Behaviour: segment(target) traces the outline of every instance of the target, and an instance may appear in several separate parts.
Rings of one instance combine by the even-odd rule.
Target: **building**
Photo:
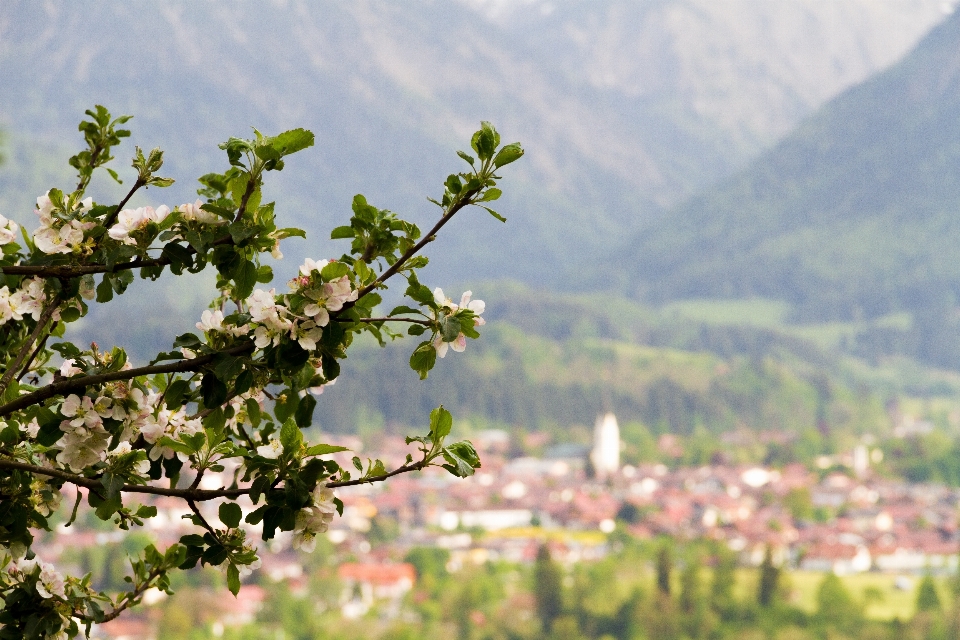
[[[594,444],[590,457],[596,475],[600,478],[606,478],[617,473],[620,468],[620,439],[618,423],[613,413],[609,412],[597,418],[594,434]]]

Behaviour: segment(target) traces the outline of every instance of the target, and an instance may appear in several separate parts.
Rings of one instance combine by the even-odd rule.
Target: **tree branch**
[[[75,611],[72,617],[80,620],[84,622],[93,622],[100,624],[108,622],[118,617],[121,613],[132,605],[146,591],[153,586],[152,583],[163,573],[162,569],[156,567],[150,571],[146,580],[135,588],[132,592],[127,592],[122,603],[115,607],[109,612],[104,614],[103,619],[98,621],[84,613],[79,611]]]
[[[38,342],[36,347],[27,359],[17,376],[17,380],[20,381],[26,374],[29,370],[31,365],[37,356],[43,349],[52,332],[55,330],[57,322],[55,321],[51,327],[50,331]]]
[[[433,324],[429,321],[412,318],[398,317],[379,317],[377,318],[363,318],[359,319],[359,322],[371,323],[378,322],[403,322],[419,324],[428,327]],[[345,319],[335,318],[336,321],[343,322],[348,322],[351,320]]]
[[[429,232],[416,244],[405,252],[399,259],[373,282],[359,289],[357,300],[346,302],[340,310],[329,315],[335,318],[356,304],[356,302],[375,289],[381,284],[401,270],[403,266],[408,260],[421,251],[424,246],[435,239],[436,234],[456,213],[466,206],[472,204],[471,199],[480,192],[481,188],[467,192],[449,211],[445,213]]]
[[[113,223],[123,208],[135,193],[139,189],[146,184],[138,174],[138,177],[134,184],[130,190],[117,206],[114,211],[103,220],[102,225],[109,230],[109,228]]]
[[[0,417],[2,417],[55,396],[68,394],[91,386],[119,380],[126,380],[145,375],[197,371],[213,361],[220,354],[237,355],[256,349],[252,341],[214,353],[161,365],[154,365],[88,376],[77,376],[47,385],[29,394],[24,395],[0,407]]]
[[[203,489],[195,488],[181,489],[160,487],[148,485],[125,484],[118,491],[126,493],[137,493],[181,498],[190,502],[200,502],[224,498],[236,498],[250,493],[251,488],[222,489]],[[82,476],[57,469],[49,468],[18,461],[0,458],[0,469],[18,470],[59,479],[77,486],[90,489],[102,489],[103,486],[99,479]],[[377,483],[394,476],[413,471],[422,470],[426,465],[425,460],[412,464],[406,464],[388,473],[363,479],[327,483],[327,487],[334,488]]]
[[[111,267],[101,264],[79,265],[8,265],[0,266],[0,273],[11,275],[22,275],[49,278],[59,278],[68,279],[88,274],[111,273],[126,270],[146,267],[165,266],[170,264],[171,260],[163,257],[146,259],[140,258],[127,262],[115,264]],[[233,243],[231,235],[225,235],[212,242],[210,247]],[[186,251],[193,255],[197,251],[191,246],[187,246]]]
[[[34,329],[26,341],[21,347],[19,352],[13,363],[9,366],[0,379],[0,395],[2,395],[30,352],[32,347],[38,340],[40,335],[44,330],[48,322],[59,306],[59,295],[54,295],[47,303],[43,309]]]

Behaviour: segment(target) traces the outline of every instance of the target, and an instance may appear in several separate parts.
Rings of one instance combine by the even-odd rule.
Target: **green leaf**
[[[164,399],[168,409],[177,409],[182,405],[185,394],[189,391],[190,387],[189,382],[184,379],[177,379],[170,384],[165,391]]]
[[[234,528],[238,527],[242,517],[242,510],[240,506],[234,502],[224,502],[219,507],[219,518],[224,525],[230,528]]]
[[[238,593],[241,585],[240,580],[240,576],[238,568],[232,563],[230,563],[227,568],[227,576],[228,588],[235,597]]]
[[[248,398],[245,402],[245,406],[247,411],[247,415],[251,425],[255,428],[259,426],[261,419],[261,411],[259,403],[254,398]]]
[[[313,395],[308,394],[301,398],[294,415],[296,423],[300,428],[307,428],[311,426],[313,419],[313,415],[317,402]]]
[[[452,474],[459,477],[466,477],[474,474],[476,468],[480,468],[480,460],[472,444],[468,441],[461,441],[453,444],[443,449],[443,456],[447,464],[441,466]]]
[[[234,294],[237,298],[244,299],[251,295],[258,279],[258,270],[256,265],[250,261],[243,261],[233,274],[236,287]]]
[[[322,455],[344,451],[348,451],[349,449],[345,447],[326,444],[318,444],[307,448],[305,456],[309,457]]]
[[[430,417],[430,425],[432,437],[435,442],[439,442],[443,438],[447,436],[451,431],[453,422],[451,413],[441,405],[432,411]]]
[[[340,239],[351,238],[355,237],[355,232],[353,228],[349,226],[340,226],[333,229],[331,233],[331,239]]]
[[[519,142],[506,145],[500,149],[494,159],[494,167],[497,168],[501,167],[513,162],[523,156],[524,152]]]
[[[66,308],[61,311],[61,320],[66,323],[70,323],[75,321],[79,319],[81,315],[81,311],[79,308],[70,306]]]
[[[502,191],[497,188],[489,188],[478,201],[481,202],[485,202],[497,200],[502,195]]]
[[[387,316],[394,316],[400,314],[414,314],[419,313],[419,310],[405,305],[401,305],[394,308]]]
[[[211,409],[219,406],[226,402],[228,390],[226,385],[213,374],[208,372],[203,377],[201,381],[201,390],[204,406]]]
[[[156,516],[158,512],[156,506],[148,505],[142,505],[138,507],[136,512],[136,516],[140,518],[151,518]]]
[[[419,373],[421,379],[426,379],[430,370],[435,366],[437,353],[430,342],[425,341],[420,344],[410,357],[409,363],[411,368]]]
[[[507,219],[492,209],[486,206],[478,205],[479,206],[486,210],[494,217],[500,221],[506,223]]]
[[[314,145],[315,138],[313,133],[305,129],[299,128],[284,132],[270,139],[270,145],[284,155],[288,155],[310,147]]]
[[[444,342],[452,342],[457,339],[461,330],[461,324],[458,318],[454,317],[448,317],[443,320],[441,327],[441,335]]]
[[[302,443],[303,439],[302,432],[293,419],[287,419],[281,428],[280,435],[280,440],[285,454],[298,449]]]
[[[196,452],[199,448],[186,443],[175,440],[167,436],[164,436],[157,442],[162,446],[169,448],[179,453],[182,453],[186,455],[190,455]]]

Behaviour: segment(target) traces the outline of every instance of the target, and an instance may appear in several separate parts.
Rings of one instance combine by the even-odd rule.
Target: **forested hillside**
[[[624,251],[636,269],[624,284],[636,293],[655,299],[694,297],[770,297],[795,303],[799,318],[844,319],[874,318],[904,308],[922,314],[952,308],[960,289],[960,118],[960,15],[956,15],[930,33],[908,57],[889,70],[833,100],[749,168],[716,189],[709,189],[671,212],[664,220],[638,234]],[[921,317],[919,342],[930,341],[933,325],[948,317],[942,314],[928,321]]]
[[[319,145],[290,165],[272,191],[282,213],[311,232],[310,254],[325,238],[319,232],[343,221],[353,194],[363,192],[376,204],[424,217],[431,212],[426,200],[458,161],[453,154],[480,119],[492,120],[508,139],[523,141],[528,155],[506,186],[502,212],[511,220],[507,231],[485,214],[464,222],[435,249],[437,266],[454,276],[506,277],[563,287],[580,271],[571,269],[571,258],[593,260],[643,221],[739,168],[826,100],[894,62],[942,17],[940,0],[822,2],[810,0],[776,2],[687,0],[522,2],[306,2],[302,0],[241,5],[177,1],[158,4],[39,3],[23,0],[4,2],[0,23],[0,127],[9,131],[10,161],[0,172],[0,199],[5,215],[28,216],[37,191],[48,188],[51,172],[40,150],[64,161],[79,139],[70,136],[83,110],[97,103],[137,116],[132,123],[139,145],[165,147],[169,174],[181,181],[170,190],[149,195],[176,203],[192,199],[195,177],[223,164],[216,144],[253,126],[267,133],[301,125],[317,132]],[[308,253],[305,245],[290,248],[293,261]]]
[[[601,299],[550,295],[520,288],[498,292],[489,303],[484,338],[469,345],[466,354],[449,353],[423,383],[406,363],[413,345],[402,341],[381,353],[375,344],[350,356],[337,383],[319,398],[317,418],[322,429],[340,431],[386,423],[404,427],[419,424],[432,407],[442,403],[459,416],[482,424],[549,430],[570,425],[590,426],[600,412],[612,410],[624,421],[640,421],[654,433],[720,432],[739,429],[770,430],[797,434],[819,427],[826,436],[835,429],[849,434],[880,430],[889,422],[883,410],[888,394],[917,393],[918,389],[905,386],[891,389],[852,374],[838,356],[810,339],[771,328],[723,324],[707,325],[625,303],[601,304]]]

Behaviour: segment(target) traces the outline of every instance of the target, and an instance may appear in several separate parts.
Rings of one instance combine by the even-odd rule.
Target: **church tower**
[[[604,415],[598,416],[595,426],[594,439],[594,445],[590,455],[592,464],[598,478],[605,478],[617,473],[620,467],[620,439],[618,423],[612,411]]]

